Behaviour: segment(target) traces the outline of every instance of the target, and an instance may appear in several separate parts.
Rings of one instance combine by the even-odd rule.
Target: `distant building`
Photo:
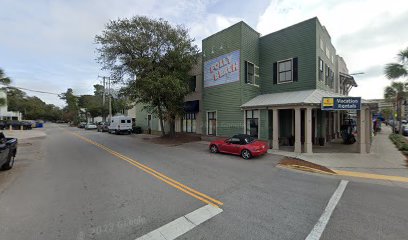
[[[0,90],[0,98],[4,98],[5,100],[5,104],[1,106],[0,107],[0,120],[17,120],[21,121],[22,119],[22,113],[20,112],[8,111],[7,98],[7,94],[5,90]]]

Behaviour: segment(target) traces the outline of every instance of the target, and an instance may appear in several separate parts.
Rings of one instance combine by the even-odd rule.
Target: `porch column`
[[[310,108],[306,108],[305,113],[305,153],[312,153],[312,109]]]
[[[273,113],[272,120],[272,129],[273,133],[272,140],[272,148],[275,150],[279,150],[279,115],[278,113],[279,109],[272,109]]]
[[[341,121],[340,114],[341,116],[341,112],[339,111],[337,111],[337,127],[336,125],[337,138],[341,137],[340,136]]]
[[[295,137],[294,152],[299,153],[301,153],[301,111],[299,107],[295,108]]]
[[[371,133],[373,128],[372,127],[372,118],[371,113],[368,107],[365,109],[367,121],[366,124],[366,153],[370,153],[371,143]]]
[[[329,139],[327,140],[332,140],[333,132],[333,115],[331,111],[329,111],[328,114],[328,121],[329,127],[328,125],[329,131]]]
[[[360,154],[362,154],[366,153],[366,116],[365,112],[366,113],[365,109],[360,109],[362,110],[358,111],[358,136],[359,150]]]

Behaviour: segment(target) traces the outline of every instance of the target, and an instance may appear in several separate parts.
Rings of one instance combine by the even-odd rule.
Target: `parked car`
[[[80,122],[78,125],[78,128],[85,128],[85,125],[88,123],[84,122]]]
[[[408,136],[408,124],[403,124],[402,127],[402,133],[404,136]]]
[[[107,132],[109,131],[108,126],[109,126],[108,123],[104,122],[101,122],[97,123],[97,131],[100,132]]]
[[[215,153],[219,152],[231,154],[235,155],[239,155],[245,159],[249,159],[253,157],[259,156],[266,153],[268,149],[267,143],[262,141],[257,140],[249,135],[245,134],[239,134],[225,140],[218,140],[212,141],[209,145],[210,152]]]
[[[17,139],[15,138],[6,138],[4,134],[0,131],[0,168],[3,170],[8,170],[12,168],[14,164],[14,160],[17,152]]]
[[[85,129],[88,130],[92,130],[97,129],[97,128],[96,124],[92,123],[88,123],[85,125]]]
[[[110,122],[108,127],[109,131],[109,133],[113,133],[117,134],[124,133],[131,134],[132,130],[132,119],[131,117],[121,116],[114,116],[116,117],[112,117],[111,122]]]

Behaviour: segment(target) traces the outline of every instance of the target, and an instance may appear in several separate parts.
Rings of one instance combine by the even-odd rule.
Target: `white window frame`
[[[255,70],[259,69],[259,66],[255,65],[254,63],[249,61],[245,61],[245,65],[246,64],[248,63],[253,65],[254,67],[254,72],[253,79],[254,77],[253,81],[254,80],[253,82],[255,83],[246,82],[244,83],[251,85],[259,87],[259,85],[256,81],[257,77],[259,78],[259,74],[256,74],[257,71]],[[247,81],[248,77],[248,75],[246,71],[245,73],[246,76],[245,76],[244,80]],[[246,65],[246,70],[248,70],[248,68]]]
[[[256,111],[258,112],[258,116],[260,116],[256,119],[258,119],[258,128],[257,132],[258,138],[256,139],[260,139],[261,117],[261,110],[259,109],[245,109],[244,112],[244,134],[246,134],[251,135],[247,133],[247,111]]]
[[[218,114],[217,110],[208,110],[210,111],[206,111],[206,133],[204,133],[208,136],[218,136]],[[209,127],[208,124],[209,126],[208,121],[208,113],[210,113],[211,112],[215,112],[216,120],[216,134],[214,135],[209,135],[208,132]]]
[[[324,50],[324,42],[322,38],[320,36],[320,47],[323,52]]]
[[[281,60],[277,62],[277,84],[282,84],[291,83],[295,82],[293,80],[293,58],[288,58],[290,59]],[[278,76],[280,76],[279,72],[280,74],[279,68],[279,64],[283,62],[286,62],[289,61],[291,62],[291,81],[288,81],[280,82],[280,77]]]

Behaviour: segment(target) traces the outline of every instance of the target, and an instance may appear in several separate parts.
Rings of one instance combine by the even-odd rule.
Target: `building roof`
[[[312,89],[310,90],[296,91],[277,93],[266,94],[260,95],[252,99],[241,106],[243,108],[268,107],[274,106],[297,105],[320,105],[323,97],[347,97],[347,96],[336,93],[318,89]],[[361,103],[366,103],[363,99]]]

